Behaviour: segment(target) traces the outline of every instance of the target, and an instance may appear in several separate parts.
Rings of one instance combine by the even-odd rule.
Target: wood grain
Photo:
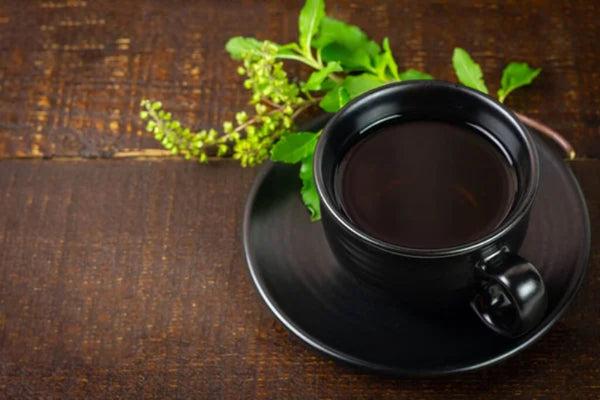
[[[55,156],[111,157],[114,153],[160,147],[143,130],[138,118],[138,105],[141,98],[161,99],[178,118],[194,127],[217,126],[247,104],[247,96],[223,46],[229,37],[239,35],[254,36],[286,42],[297,40],[297,15],[303,0],[277,2],[256,0],[233,1],[139,0],[26,0],[0,2],[0,157],[44,157]],[[414,0],[399,2],[358,2],[346,0],[328,3],[328,13],[362,27],[379,42],[387,35],[401,67],[424,69],[440,79],[456,80],[449,63],[454,46],[465,47],[482,66],[491,92],[498,89],[502,69],[509,61],[520,60],[542,68],[543,73],[533,86],[522,90],[509,98],[508,105],[525,114],[543,121],[570,139],[580,157],[598,157],[600,153],[600,40],[600,5],[592,0],[566,1],[540,0],[520,1]],[[299,66],[290,63],[291,72],[298,74]]]
[[[372,375],[330,360],[303,345],[276,322],[254,289],[243,260],[240,239],[242,208],[254,172],[227,161],[208,166],[175,161],[150,162],[93,160],[89,161],[0,161],[1,210],[0,237],[0,398],[111,398],[288,399],[399,398],[422,399],[475,398],[498,399],[597,399],[600,395],[600,257],[598,242],[600,222],[600,161],[577,161],[573,165],[590,203],[594,240],[590,269],[582,291],[564,318],[542,339],[526,351],[500,365],[478,372],[435,379],[402,379]]]
[[[530,349],[498,366],[481,371],[436,379],[402,379],[378,376],[334,362],[304,346],[277,323],[255,292],[243,261],[240,237],[242,209],[255,172],[227,161],[204,166],[165,157],[156,142],[143,132],[137,115],[140,98],[160,99],[177,117],[193,126],[216,126],[246,104],[246,95],[223,47],[229,36],[244,35],[287,42],[297,38],[297,13],[304,1],[217,0],[6,0],[0,2],[0,399],[69,399],[73,398],[192,399],[596,399],[600,398],[600,158],[600,7],[595,1],[471,1],[423,0],[358,2],[350,0],[328,1],[328,13],[364,28],[377,41],[388,35],[402,68],[419,68],[445,80],[455,80],[449,63],[453,47],[464,46],[483,67],[491,93],[497,90],[503,66],[514,59],[544,68],[540,79],[508,98],[508,105],[555,128],[571,140],[580,157],[571,164],[583,187],[592,217],[592,252],[589,272],[581,293],[560,323]],[[292,75],[307,73],[297,65],[288,65]]]

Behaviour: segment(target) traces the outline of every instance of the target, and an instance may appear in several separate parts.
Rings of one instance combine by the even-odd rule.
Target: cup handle
[[[526,260],[504,248],[502,250],[487,258],[476,266],[476,277],[480,283],[480,288],[471,303],[471,307],[483,322],[490,328],[501,335],[512,338],[523,335],[538,325],[544,316],[548,302],[546,290],[542,277],[536,268]]]

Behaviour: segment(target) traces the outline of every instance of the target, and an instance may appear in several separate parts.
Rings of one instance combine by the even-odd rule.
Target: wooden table
[[[387,2],[329,1],[327,13],[363,27],[377,41],[388,35],[401,66],[422,69],[441,79],[456,80],[450,67],[452,48],[462,45],[481,63],[491,91],[497,90],[502,68],[510,60],[523,60],[544,69],[536,83],[507,100],[510,107],[544,122],[564,134],[578,151],[571,164],[586,194],[592,221],[592,250],[589,273],[578,297],[562,320],[533,347],[502,364],[481,371],[435,379],[404,379],[376,376],[328,359],[302,344],[272,317],[252,285],[242,255],[240,233],[243,204],[256,170],[241,168],[233,161],[218,161],[206,166],[163,155],[154,139],[143,131],[138,115],[140,98],[160,99],[177,117],[193,125],[212,127],[246,105],[246,94],[223,47],[229,36],[250,35],[286,42],[297,38],[296,18],[303,1],[68,0],[2,1],[0,8],[0,398],[158,398],[363,399],[372,398],[446,399],[450,398],[529,399],[600,399],[600,176],[600,7],[596,1],[393,1]],[[299,66],[289,66],[293,75],[300,72]]]

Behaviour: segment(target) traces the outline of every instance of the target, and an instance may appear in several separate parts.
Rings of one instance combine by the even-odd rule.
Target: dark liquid
[[[377,126],[347,152],[338,170],[337,187],[341,193],[341,203],[346,214],[357,227],[374,237],[393,244],[414,248],[445,248],[464,244],[491,233],[505,218],[510,211],[517,188],[516,174],[508,159],[485,134],[471,126],[431,121],[392,122]]]

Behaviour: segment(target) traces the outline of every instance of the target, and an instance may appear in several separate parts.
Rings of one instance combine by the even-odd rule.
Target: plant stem
[[[314,104],[311,102],[307,102],[301,106],[292,114],[291,119],[293,120],[299,116],[300,114]]]
[[[238,133],[240,132],[248,126],[258,122],[259,117],[263,116],[261,115],[256,115],[237,127],[230,133],[224,135],[220,137],[221,140],[228,139],[231,135],[233,133]],[[281,111],[279,109],[275,109],[270,111],[263,115],[269,116]]]
[[[340,83],[342,80],[342,78],[333,73],[332,73],[328,75],[328,77],[337,83]]]
[[[303,56],[289,55],[277,55],[274,57],[281,59],[286,59],[295,60],[303,63],[315,69],[319,70],[323,68],[323,66],[318,64],[318,62],[313,59],[309,59],[309,58]]]
[[[292,114],[290,118],[294,120],[303,112],[312,106],[318,103],[322,100],[322,97],[312,98],[311,101],[306,102],[301,106]]]
[[[263,102],[274,108],[281,110],[285,110],[283,109],[286,108],[281,105],[273,102],[267,98],[263,97],[261,99],[262,103]]]
[[[515,115],[526,125],[535,129],[546,136],[552,140],[564,151],[567,156],[568,160],[573,160],[576,155],[575,151],[573,147],[564,137],[554,130],[546,125],[540,122],[522,114],[515,112]]]

